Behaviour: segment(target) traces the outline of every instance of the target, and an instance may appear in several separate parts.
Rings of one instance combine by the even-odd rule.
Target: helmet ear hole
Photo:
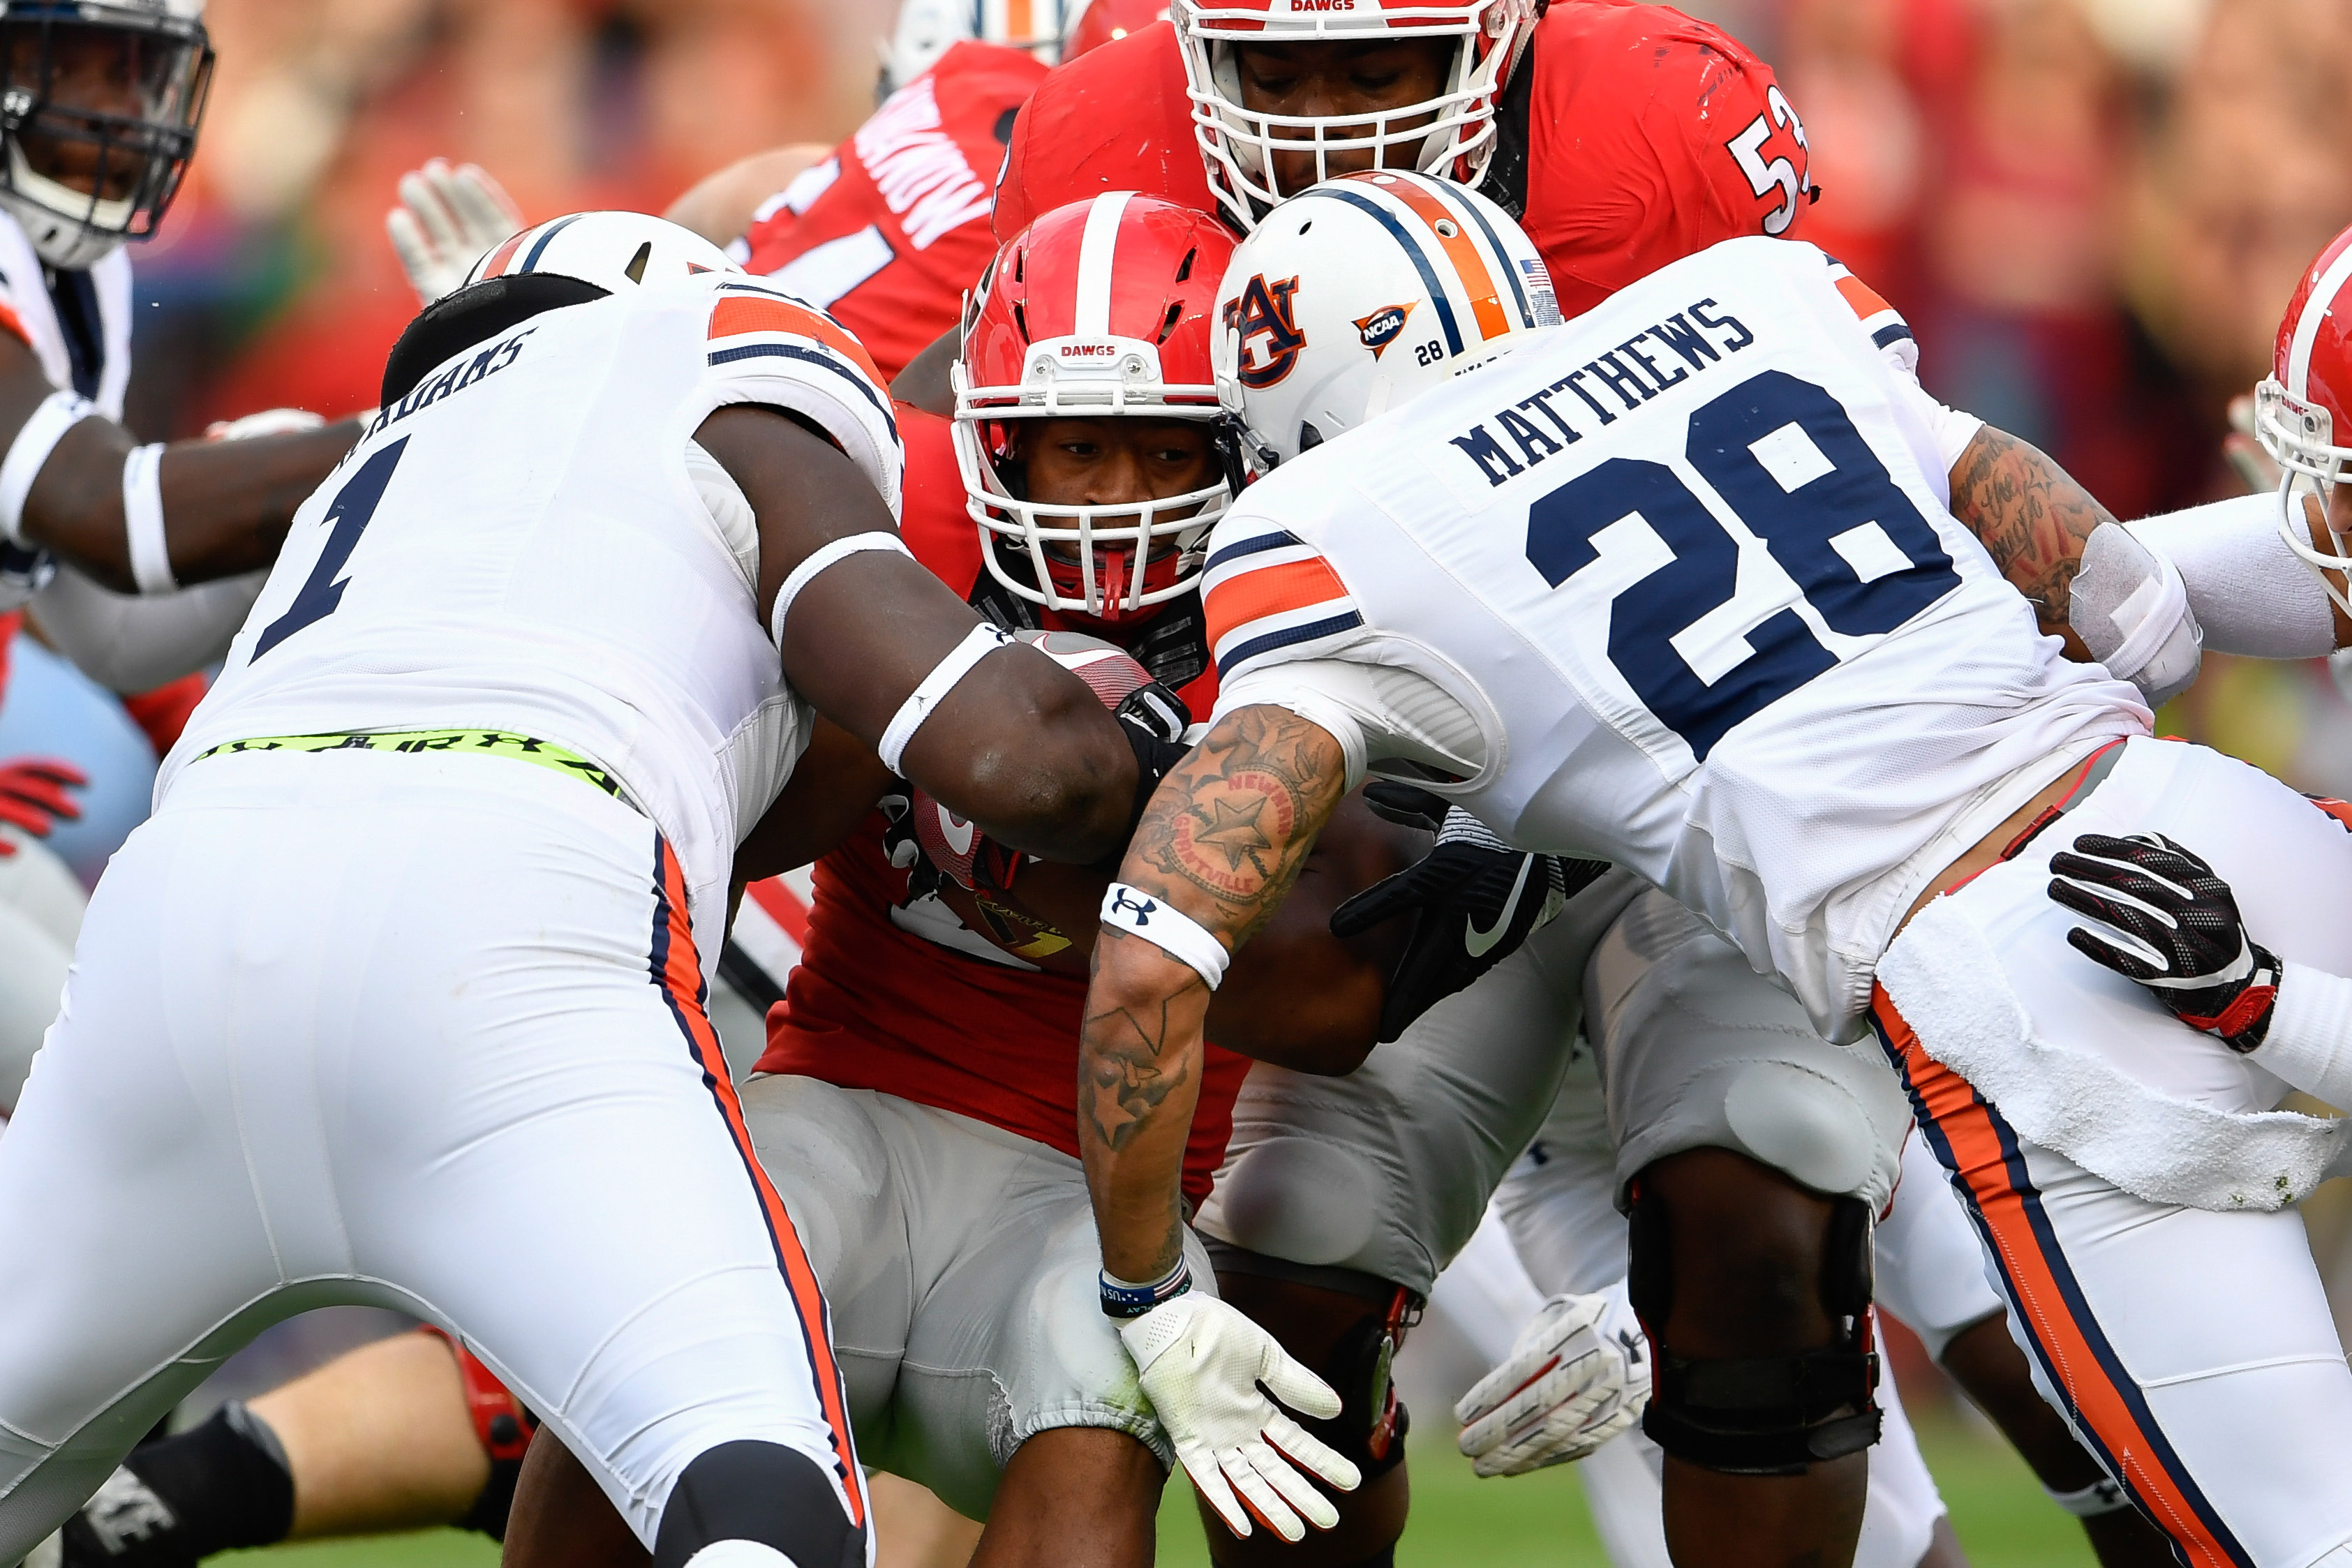
[[[625,270],[625,275],[632,284],[642,284],[644,271],[651,256],[652,248],[651,240],[641,244]]]
[[[1310,422],[1302,421],[1299,431],[1298,448],[1303,453],[1321,444],[1325,438],[1318,427]]]

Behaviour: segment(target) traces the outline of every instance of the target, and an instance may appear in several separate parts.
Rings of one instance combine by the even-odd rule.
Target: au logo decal
[[[1239,332],[1238,380],[1251,390],[1263,390],[1280,382],[1290,373],[1307,340],[1295,323],[1293,298],[1299,284],[1297,277],[1269,284],[1261,274],[1249,279],[1239,298],[1225,304],[1224,325]]]
[[[1417,301],[1382,307],[1353,321],[1362,343],[1378,360],[1402,332],[1406,320]]]

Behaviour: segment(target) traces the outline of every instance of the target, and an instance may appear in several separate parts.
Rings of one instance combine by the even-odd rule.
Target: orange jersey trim
[[[2030,1185],[2013,1132],[1966,1080],[1927,1053],[1883,987],[1874,984],[1872,1010],[1883,1044],[1909,1090],[1920,1124],[1958,1185],[2010,1286],[2011,1301],[2053,1383],[2059,1386],[2078,1428],[2085,1432],[2107,1466],[2196,1568],[2251,1568],[2252,1561],[2179,1466],[2137,1386],[2127,1378],[2095,1320],[2078,1308],[2079,1290],[2042,1213],[2040,1194]]]
[[[1470,293],[1474,313],[1484,337],[1489,340],[1507,335],[1514,326],[1503,306],[1496,283],[1482,255],[1459,221],[1433,194],[1405,180],[1380,187],[1399,198],[1428,224]],[[1442,223],[1454,231],[1451,237],[1438,225]]]
[[[804,306],[774,296],[733,294],[720,300],[713,308],[707,335],[711,340],[764,332],[788,333],[812,339],[847,357],[879,387],[887,384],[861,343],[852,335],[826,317]]]
[[[1266,616],[1277,614],[1346,597],[1346,589],[1328,562],[1317,558],[1288,562],[1238,575],[1218,585],[1206,596],[1203,606],[1212,646],[1222,641],[1230,631]]]
[[[1860,319],[1866,320],[1879,314],[1892,312],[1892,307],[1859,278],[1849,274],[1837,279],[1835,287]]]
[[[657,840],[655,973],[750,1176],[806,1341],[813,1372],[853,1525],[865,1528],[868,1510],[847,1412],[845,1388],[831,1348],[828,1305],[784,1206],[758,1159],[719,1039],[704,1008],[700,966],[690,926],[682,867],[666,840]]]

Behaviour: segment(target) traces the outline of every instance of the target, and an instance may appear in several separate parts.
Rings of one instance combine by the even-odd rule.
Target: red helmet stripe
[[[493,253],[485,266],[480,281],[501,276],[505,267],[521,244],[534,231],[527,229],[519,232],[509,238]]]
[[[1415,180],[1403,177],[1383,182],[1374,179],[1377,187],[1402,202],[1431,228],[1467,292],[1483,337],[1490,341],[1507,334],[1513,329],[1490,268],[1461,217]]]

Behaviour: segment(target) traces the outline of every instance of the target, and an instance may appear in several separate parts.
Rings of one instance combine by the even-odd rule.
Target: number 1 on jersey
[[[371,456],[336,495],[323,519],[332,529],[313,569],[285,613],[260,632],[251,657],[257,660],[292,634],[331,613],[339,605],[347,581],[337,579],[382,500],[394,470],[404,453],[408,437],[404,436]]]

